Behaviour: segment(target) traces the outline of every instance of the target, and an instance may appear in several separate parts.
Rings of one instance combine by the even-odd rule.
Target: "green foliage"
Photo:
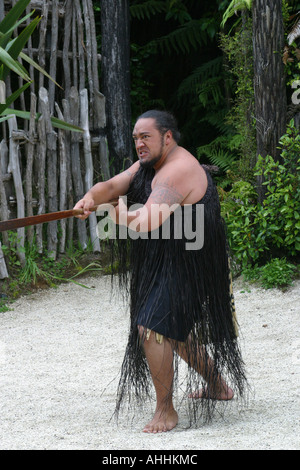
[[[243,270],[243,276],[246,280],[251,281],[255,281],[261,284],[263,288],[267,289],[274,288],[284,288],[292,285],[294,279],[297,274],[298,269],[295,265],[287,261],[286,258],[274,258],[262,266],[255,265],[254,267],[249,267]]]
[[[27,71],[24,66],[19,63],[18,58],[20,58],[35,68],[59,86],[45,70],[41,68],[38,64],[22,51],[31,36],[36,28],[40,21],[39,17],[35,18],[26,25],[21,32],[17,36],[15,33],[18,27],[26,22],[33,15],[34,11],[23,17],[22,16],[31,0],[19,0],[4,17],[0,24],[0,85],[3,90],[5,96],[5,79],[10,72],[14,72],[20,77],[27,82],[21,87],[8,96],[5,103],[0,103],[0,122],[7,120],[13,114],[24,119],[30,119],[30,112],[14,110],[10,107],[17,99],[31,84],[31,80]],[[51,119],[52,123],[55,127],[61,128],[72,131],[83,132],[81,128],[71,125],[52,117]],[[40,116],[38,113],[36,119]]]
[[[216,106],[223,106],[224,98],[224,77],[222,72],[223,64],[223,56],[218,56],[196,68],[190,75],[183,80],[178,89],[178,100],[182,100],[185,95],[190,95],[191,93],[198,97],[199,101],[203,107],[210,106],[212,103]]]
[[[226,222],[228,233],[228,239],[235,263],[240,269],[246,267],[249,263],[257,261],[266,248],[256,243],[256,236],[257,226],[256,222],[257,210],[256,200],[257,194],[252,184],[245,181],[237,181],[232,185],[232,189],[229,192],[221,194],[221,207],[222,215]]]
[[[9,11],[0,24],[0,80],[4,81],[10,70],[11,70],[21,76],[25,81],[31,81],[26,71],[16,59],[26,43],[39,21],[38,17],[30,23],[29,23],[19,36],[11,40],[14,29],[31,16],[32,13],[28,15],[19,22],[19,18],[25,10],[30,1],[31,0],[19,0],[15,6]]]
[[[167,34],[157,38],[153,38],[150,42],[154,53],[159,49],[164,53],[188,54],[193,50],[197,50],[199,45],[206,45],[209,39],[214,38],[218,30],[218,23],[213,16],[197,19],[192,18],[184,1],[180,0],[170,0],[166,1],[152,0],[141,2],[134,2],[130,7],[130,11],[131,17],[141,21],[149,20],[158,13],[165,13],[165,21],[177,23],[178,27],[175,28]]]
[[[0,299],[0,313],[4,313],[11,310],[11,308],[7,305],[7,301],[3,299]]]
[[[283,17],[285,30],[286,44],[283,53],[283,61],[285,65],[285,71],[287,79],[288,93],[292,93],[291,87],[295,81],[300,79],[300,63],[299,48],[300,26],[300,17],[299,15],[300,1],[297,6],[295,2],[290,2],[287,0],[283,0]]]
[[[239,139],[239,146],[236,150],[239,158],[238,172],[242,178],[248,181],[252,181],[253,174],[252,169],[254,165],[256,156],[256,137],[255,126],[253,118],[254,97],[253,80],[253,63],[252,40],[252,22],[250,16],[241,27],[237,28],[233,34],[220,34],[220,46],[226,55],[228,63],[227,66],[233,90],[233,97],[229,111],[226,117],[227,124],[233,128]]]
[[[275,162],[272,157],[268,156],[264,160],[259,156],[256,168],[256,175],[262,176],[267,180],[263,183],[267,188],[266,196],[260,211],[259,216],[261,220],[261,226],[260,239],[264,239],[270,246],[271,243],[278,248],[284,249],[288,255],[295,256],[300,250],[300,159],[300,136],[297,131],[292,122],[287,129],[287,133],[281,138],[280,142],[282,150],[281,154],[283,162]]]
[[[5,257],[7,257],[9,266],[12,269],[16,268],[19,269],[21,265],[20,260],[19,262],[18,252],[25,252],[25,249],[22,247],[17,247],[18,241],[18,237],[17,233],[13,231],[9,231],[8,236],[9,246],[2,244],[2,250]]]
[[[163,102],[160,100],[151,98],[150,93],[154,85],[148,78],[144,78],[144,61],[148,59],[152,53],[151,45],[141,48],[137,44],[131,43],[131,81],[132,85],[130,93],[131,97],[131,107],[133,118],[133,125],[134,125],[136,117],[147,109],[157,108],[163,107]]]
[[[85,260],[86,250],[75,248],[73,245],[68,247],[66,254],[55,260],[47,254],[39,254],[37,250],[37,246],[34,239],[32,244],[27,242],[24,249],[25,257],[25,265],[22,267],[18,257],[18,253],[23,248],[17,247],[18,241],[18,237],[17,233],[9,230],[8,234],[9,246],[2,244],[2,251],[8,263],[10,278],[8,282],[7,293],[10,299],[18,297],[23,290],[28,286],[35,286],[44,283],[52,287],[61,282],[72,282],[86,288],[86,286],[75,279],[87,273],[102,271],[101,265],[97,262],[92,261],[87,264]],[[80,262],[82,257],[83,263]]]
[[[194,154],[200,143],[206,143],[218,135],[220,127],[223,123],[221,119],[217,119],[227,105],[225,88],[226,80],[224,76],[223,59],[217,44],[217,40],[221,17],[229,1],[217,0],[217,6],[204,2],[185,0],[168,0],[164,2],[153,0],[134,0],[130,2],[131,20],[131,33],[135,51],[131,57],[133,63],[132,72],[132,98],[133,120],[137,116],[136,109],[140,111],[152,107],[171,110],[177,117],[182,136],[181,144]]]
[[[5,86],[4,81],[10,71],[14,72],[27,82],[26,84],[17,90],[7,99],[6,103],[0,105],[0,116],[11,105],[30,84],[30,78],[25,68],[17,60],[23,48],[39,22],[39,18],[36,18],[25,27],[20,34],[12,39],[13,32],[20,24],[29,19],[33,12],[27,15],[20,20],[19,18],[23,13],[30,2],[30,0],[19,0],[10,11],[9,11],[0,24],[0,85],[5,90]],[[6,115],[0,120],[9,119]],[[24,58],[27,57],[24,53]]]
[[[153,44],[157,46],[162,51],[160,52],[171,54],[172,52],[176,52],[176,54],[189,54],[194,49],[196,51],[199,45],[206,45],[209,39],[215,30],[213,25],[214,21],[213,17],[210,21],[203,19],[198,20],[192,19],[186,23],[179,26],[178,28],[166,35],[154,40]]]
[[[203,162],[203,155],[212,164],[219,168],[218,176],[216,176],[216,181],[219,187],[224,189],[233,183],[234,174],[238,171],[238,152],[240,144],[240,135],[228,135],[222,135],[206,145],[197,148],[197,155],[199,160]]]
[[[227,139],[228,144],[235,132],[232,125],[227,122],[226,117],[228,113],[228,104],[226,99],[227,93],[226,88],[230,87],[227,75],[224,68],[224,57],[220,55],[195,68],[193,72],[182,81],[178,88],[176,98],[179,108],[190,107],[191,105],[195,111],[198,108],[202,116],[199,116],[197,126],[200,130],[202,126],[212,128],[213,134],[210,144],[203,145],[197,148],[197,154],[199,159],[204,156],[205,158],[210,160],[215,157],[216,153],[225,152],[226,154],[224,158],[227,160],[228,154],[233,155],[228,146],[224,144]],[[195,126],[190,125],[194,134],[195,132]],[[182,129],[186,134],[186,128]],[[218,136],[214,140],[214,134]]]
[[[297,269],[296,266],[288,262],[287,262],[286,258],[274,258],[265,265],[261,267],[261,274],[260,278],[263,287],[267,289],[275,287],[286,287],[292,284],[294,275],[295,275]]]
[[[166,3],[167,2],[163,1],[150,0],[143,3],[134,3],[134,4],[130,6],[130,13],[132,18],[135,18],[139,20],[151,19],[151,17],[158,13],[165,12],[166,10]]]
[[[191,90],[195,90],[195,94],[201,94],[201,89],[205,88],[209,88],[207,84],[210,80],[215,79],[222,81],[222,74],[223,60],[222,56],[219,56],[207,62],[206,62],[198,67],[187,77],[183,80],[178,89],[178,98],[180,99],[185,95],[191,93]],[[207,93],[204,100],[204,107],[209,102],[209,98]],[[215,104],[219,104],[219,99],[217,99]],[[220,86],[217,88],[220,89]]]
[[[2,105],[5,109],[1,112],[1,105],[0,106],[0,115],[10,117],[11,113],[12,114],[25,120],[30,120],[30,112],[13,109],[9,107],[12,102],[30,85],[26,83],[20,90],[6,99],[6,104]],[[82,133],[83,129],[75,125],[67,123],[51,115],[51,122],[54,128],[58,128],[70,131]],[[36,113],[35,116],[36,121],[38,121],[42,113]]]
[[[29,75],[23,66],[19,63],[17,59],[22,49],[40,20],[37,18],[27,25],[23,30],[21,34],[13,39],[11,39],[14,30],[22,23],[30,17],[32,13],[26,16],[20,20],[19,18],[23,13],[30,2],[30,0],[19,0],[3,19],[0,24],[0,84],[2,91],[2,93],[5,97],[5,79],[10,71],[15,73],[27,82],[17,90],[13,92],[11,96],[7,98],[6,103],[0,103],[0,115],[27,89],[31,82]],[[1,121],[8,119],[8,116],[2,116]]]
[[[225,12],[221,23],[221,27],[224,27],[229,18],[230,18],[237,13],[235,12],[246,9],[250,10],[252,5],[252,0],[232,0]]]
[[[299,254],[300,246],[300,136],[291,121],[286,134],[280,139],[282,162],[275,162],[271,155],[263,159],[259,156],[255,169],[255,175],[261,175],[265,181],[266,189],[265,199],[262,204],[257,203],[257,193],[252,184],[243,180],[235,182],[229,192],[221,194],[221,202],[222,214],[226,221],[230,246],[237,264],[243,269],[249,265],[264,262],[276,253],[291,258]]]

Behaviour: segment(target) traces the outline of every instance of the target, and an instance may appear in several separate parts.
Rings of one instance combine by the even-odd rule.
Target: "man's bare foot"
[[[227,387],[213,393],[213,392],[209,393],[207,388],[204,388],[198,391],[189,394],[189,398],[198,399],[204,398],[206,399],[211,398],[209,399],[219,400],[223,400],[225,401],[230,400],[234,397],[234,393],[232,389],[229,387]]]
[[[166,432],[171,430],[177,425],[178,421],[178,416],[176,411],[172,408],[169,410],[165,409],[161,410],[161,409],[156,411],[152,420],[147,424],[143,430],[143,432],[148,433],[157,433]]]

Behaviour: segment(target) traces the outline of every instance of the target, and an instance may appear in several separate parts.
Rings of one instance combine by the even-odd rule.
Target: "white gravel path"
[[[65,284],[53,289],[41,290],[18,299],[12,306],[13,310],[0,314],[0,450],[85,449],[114,450],[219,450],[224,449],[295,450],[300,448],[299,418],[300,338],[300,280],[284,293],[278,290],[265,290],[251,286],[246,287],[238,280],[234,282],[236,306],[242,334],[241,343],[249,379],[254,391],[246,408],[241,409],[235,400],[228,403],[225,419],[217,416],[213,423],[197,428],[185,429],[186,423],[184,414],[180,415],[179,425],[172,432],[156,435],[141,433],[143,426],[152,416],[153,407],[147,404],[144,415],[138,414],[134,421],[122,414],[118,425],[111,419],[114,409],[118,375],[126,343],[128,326],[128,314],[121,301],[110,296],[110,279],[105,277],[89,277],[82,282],[91,289],[86,289],[73,284]]]

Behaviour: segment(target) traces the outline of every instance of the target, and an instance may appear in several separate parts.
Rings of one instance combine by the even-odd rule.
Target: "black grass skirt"
[[[153,398],[153,387],[150,373],[143,349],[143,343],[138,332],[138,325],[154,332],[165,341],[173,340],[174,350],[174,366],[175,370],[173,392],[187,406],[190,423],[211,420],[216,406],[216,401],[206,386],[208,381],[217,383],[221,374],[235,393],[235,397],[244,397],[247,384],[244,365],[238,341],[238,329],[235,314],[225,228],[220,213],[220,208],[217,190],[208,172],[208,188],[203,199],[190,207],[188,224],[192,220],[192,231],[199,237],[200,223],[202,223],[202,247],[198,249],[187,249],[187,243],[194,243],[190,238],[178,236],[178,219],[182,226],[182,232],[184,236],[186,220],[173,213],[167,223],[170,236],[165,237],[162,226],[156,234],[150,233],[147,238],[120,240],[114,241],[112,265],[118,265],[117,273],[121,288],[129,293],[130,313],[130,322],[128,342],[122,366],[117,398],[116,413],[118,414],[125,402],[143,404],[146,398]],[[145,203],[150,193],[154,171],[140,168],[133,181],[128,193],[128,204]],[[178,372],[179,357],[176,353],[176,344],[185,343],[188,352],[187,365],[183,379]],[[208,364],[214,362],[214,371],[208,366],[205,378],[198,374],[192,366],[199,356],[199,347],[201,351],[201,361]],[[207,388],[206,397],[199,400],[187,399],[188,393],[202,389]],[[201,204],[205,214],[198,210]],[[200,243],[194,239],[195,246]]]

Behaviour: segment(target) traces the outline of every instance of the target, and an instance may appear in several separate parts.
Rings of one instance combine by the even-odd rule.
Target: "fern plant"
[[[218,11],[216,15],[215,6],[198,7],[201,2],[186,0],[168,0],[164,2],[153,0],[144,1],[138,0],[131,2],[130,10],[132,18],[141,21],[147,22],[154,17],[158,18],[157,25],[157,31],[164,31],[149,41],[144,41],[142,46],[136,46],[136,51],[131,61],[141,58],[140,72],[144,71],[144,74],[139,76],[139,83],[154,83],[156,79],[160,86],[157,92],[153,85],[148,93],[146,105],[152,96],[161,98],[165,92],[169,94],[161,106],[172,110],[178,117],[183,138],[181,143],[189,149],[192,153],[196,154],[199,143],[206,143],[215,139],[217,135],[232,136],[232,126],[224,121],[229,105],[229,95],[228,90],[232,86],[227,72],[224,68],[223,56],[218,47],[217,40],[222,14],[229,2],[218,0]],[[170,58],[174,58],[174,64],[177,64],[178,74],[170,78],[174,81],[167,90],[165,85],[168,81],[171,67],[167,69],[166,64],[170,62]],[[213,155],[220,159],[223,151],[227,152],[226,161],[233,152],[228,149],[213,148]],[[164,58],[160,71],[154,69],[157,65],[157,54]],[[139,101],[140,93],[133,97],[133,108],[142,106]],[[165,83],[161,84],[161,79],[158,75],[166,72]],[[135,31],[136,24],[134,21],[132,31]],[[165,20],[162,25],[162,18],[165,14]],[[139,44],[139,36],[135,42]],[[207,162],[207,156],[203,154]],[[135,66],[135,76],[137,70]]]
[[[212,98],[216,105],[218,105],[222,99],[223,93],[223,76],[222,72],[223,60],[222,56],[218,56],[196,68],[180,85],[178,89],[178,94],[177,96],[178,100],[182,100],[184,96],[192,94],[197,97],[205,108]]]
[[[252,0],[232,0],[225,12],[221,23],[221,27],[224,28],[225,24],[229,19],[230,18],[239,11],[246,9],[250,10],[252,5]]]
[[[130,6],[130,11],[131,17],[136,18],[139,20],[151,19],[151,17],[158,13],[161,13],[166,11],[166,3],[167,2],[163,1],[150,0],[143,3],[135,3]]]
[[[198,47],[202,45],[207,45],[209,37],[209,33],[208,24],[206,19],[195,20],[191,19],[166,35],[155,39],[151,42],[152,46],[163,53],[171,54],[173,51],[177,54],[189,54],[193,50],[197,50]]]
[[[240,135],[227,136],[223,135],[218,137],[208,144],[197,148],[197,153],[198,159],[203,162],[203,158],[207,159],[210,163],[218,167],[221,172],[227,174],[227,175],[217,182],[224,189],[228,184],[232,183],[232,179],[229,177],[229,173],[233,174],[237,171],[238,165],[238,150],[240,143]]]
[[[219,27],[219,22],[214,16],[197,19],[193,19],[190,15],[184,0],[171,0],[167,1],[153,0],[144,1],[136,0],[130,6],[130,11],[131,17],[141,21],[149,20],[154,16],[161,13],[165,13],[165,21],[173,21],[179,25],[166,35],[153,39],[147,46],[148,50],[150,45],[154,53],[158,50],[164,53],[188,54],[193,50],[197,50],[199,45],[207,45],[209,40],[215,37]]]

